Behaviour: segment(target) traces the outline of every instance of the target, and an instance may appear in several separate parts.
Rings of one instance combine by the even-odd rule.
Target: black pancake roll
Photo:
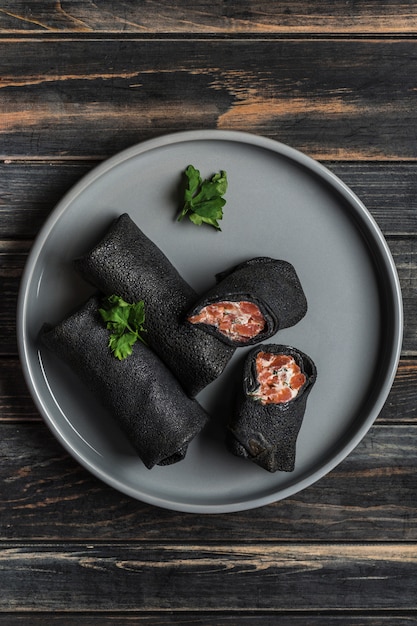
[[[194,396],[220,375],[233,355],[233,349],[195,326],[184,324],[184,316],[198,298],[196,293],[181,276],[164,254],[137,226],[127,214],[123,214],[114,220],[104,237],[94,248],[83,256],[75,260],[75,268],[85,279],[107,295],[118,295],[128,302],[144,301],[146,314],[147,342],[177,377],[183,387],[190,396]]]
[[[293,347],[282,345],[270,344],[258,346],[250,351],[244,363],[243,382],[233,418],[228,427],[225,446],[235,455],[249,459],[269,472],[281,471],[290,472],[294,470],[297,438],[305,412],[307,399],[316,379],[316,367],[310,357]]]
[[[296,325],[307,313],[307,301],[299,279],[293,266],[289,262],[265,257],[258,257],[237,265],[231,270],[217,275],[217,283],[190,310],[187,317],[189,323],[205,329],[207,333],[216,336],[227,344],[235,347],[253,345],[268,339],[281,329]]]
[[[40,342],[68,365],[117,421],[146,467],[150,469],[156,465],[168,465],[182,460],[192,439],[199,433],[207,422],[208,416],[197,401],[187,396],[171,372],[151,349],[138,340],[134,345],[132,354],[120,362],[108,348],[109,334],[98,312],[100,304],[99,298],[94,296],[75,312],[54,327],[44,326],[40,334]]]

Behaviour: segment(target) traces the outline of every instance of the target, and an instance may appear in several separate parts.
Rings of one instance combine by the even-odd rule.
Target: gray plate
[[[203,513],[237,511],[264,505],[296,493],[323,477],[354,449],[377,417],[389,393],[399,360],[402,338],[402,302],[398,278],[389,249],[377,225],[359,199],[330,171],[298,151],[268,139],[244,133],[224,131],[192,131],[169,135],[134,146],[103,163],[78,183],[57,206],[42,229],[32,249],[23,275],[18,307],[19,347],[27,383],[40,411],[55,436],[77,460],[103,481],[134,498],[170,509]],[[197,397],[213,418],[209,427],[191,445],[185,460],[173,466],[147,471],[111,418],[63,365],[38,349],[37,333],[44,322],[57,322],[92,292],[72,271],[70,260],[90,247],[105,231],[110,219],[127,211],[141,229],[160,247],[184,277],[199,293],[213,285],[215,273],[254,256],[270,256],[292,262],[305,289],[309,307],[307,315],[298,325],[278,333],[271,341],[293,345],[310,355],[318,367],[318,380],[310,395],[298,441],[295,472],[271,474],[245,460],[233,457],[223,446],[224,427],[233,404],[237,374],[246,350],[239,349],[221,378]],[[177,223],[178,185],[184,168],[192,162],[205,177],[225,168],[230,180],[221,234],[208,226],[197,227],[188,221]]]

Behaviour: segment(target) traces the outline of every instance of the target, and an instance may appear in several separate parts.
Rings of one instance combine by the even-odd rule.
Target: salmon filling
[[[202,308],[199,313],[188,318],[188,321],[194,324],[202,323],[214,326],[223,334],[227,337],[235,341],[246,341],[258,335],[265,327],[265,319],[257,305],[251,302],[245,301],[238,302],[226,301],[210,304]]]
[[[256,358],[256,372],[259,386],[252,395],[263,404],[284,403],[294,399],[306,381],[306,377],[292,356],[283,354],[276,354],[264,352],[259,352]]]

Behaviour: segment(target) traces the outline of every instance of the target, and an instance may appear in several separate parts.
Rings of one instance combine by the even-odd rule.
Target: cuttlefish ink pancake
[[[307,312],[307,301],[299,279],[294,268],[289,262],[265,257],[258,257],[245,262],[228,271],[217,276],[217,284],[204,295],[187,314],[187,321],[191,324],[205,329],[207,333],[212,334],[231,346],[247,346],[262,342],[275,334],[278,330],[292,326],[301,320]]]
[[[131,303],[143,300],[145,304],[147,339],[150,346],[174,373],[188,394],[193,397],[221,374],[233,354],[233,349],[225,345],[214,336],[210,336],[199,328],[184,323],[185,314],[199,297],[196,293],[181,276],[164,254],[136,225],[127,214],[123,214],[113,222],[105,237],[89,252],[75,261],[75,267],[82,276],[106,295],[116,294]]]
[[[228,427],[226,445],[233,454],[249,459],[269,472],[281,471],[290,472],[294,470],[297,437],[304,417],[307,399],[316,379],[316,367],[310,357],[293,347],[281,345],[270,344],[258,346],[250,351],[245,361],[243,373],[243,383],[234,416]]]
[[[99,299],[93,296],[79,309],[54,327],[44,326],[40,336],[41,345],[45,346],[71,368],[90,391],[109,411],[117,421],[146,467],[150,469],[156,465],[168,465],[182,460],[192,439],[199,433],[207,422],[208,416],[197,402],[187,396],[173,375],[152,350],[139,341],[134,344],[132,354],[120,362],[108,348],[109,334],[98,312]]]

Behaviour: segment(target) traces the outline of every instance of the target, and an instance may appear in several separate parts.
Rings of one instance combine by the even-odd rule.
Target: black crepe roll
[[[249,339],[236,339],[226,336],[213,325],[204,323],[197,323],[198,327],[204,328],[206,332],[215,336],[227,344],[235,347],[253,345],[261,342],[273,336],[278,330],[292,326],[299,322],[305,315],[307,311],[307,301],[299,279],[293,266],[287,261],[274,259],[267,257],[258,257],[242,263],[230,270],[216,275],[217,282],[190,310],[187,315],[187,319],[199,314],[203,308],[214,303],[229,301],[234,302],[248,301],[258,306],[263,316],[265,323],[263,330],[255,336]]]
[[[41,343],[68,364],[95,396],[110,412],[118,422],[147,468],[175,463],[184,458],[190,441],[199,433],[209,417],[197,402],[186,395],[173,375],[152,350],[139,341],[134,344],[132,354],[120,362],[108,348],[109,334],[98,313],[99,299],[93,296],[79,309],[54,327],[45,325],[40,334]]]
[[[310,357],[293,347],[282,345],[270,344],[258,346],[250,351],[244,363],[243,378],[243,383],[237,403],[236,410],[227,432],[226,441],[227,447],[234,455],[247,458],[263,468],[271,472],[280,471],[290,472],[294,470],[297,437],[300,430],[305,412],[307,399],[316,379],[317,374],[315,365]],[[256,368],[256,358],[260,352],[270,353],[276,355],[289,355],[293,358],[305,376],[305,381],[295,398],[286,402],[275,404],[262,404],[255,394],[259,388],[259,384]]]
[[[115,294],[130,302],[144,300],[148,343],[175,374],[188,394],[193,397],[220,375],[233,355],[233,350],[214,337],[197,328],[183,322],[186,313],[198,298],[196,293],[181,276],[164,254],[137,226],[127,214],[123,214],[113,222],[104,238],[89,252],[74,261],[77,270],[83,277],[107,295]]]

